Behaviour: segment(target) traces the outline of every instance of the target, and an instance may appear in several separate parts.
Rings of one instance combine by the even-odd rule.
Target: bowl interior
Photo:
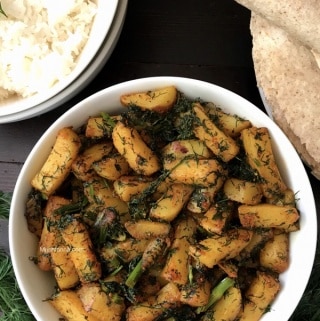
[[[45,101],[46,101],[54,96],[70,85],[87,67],[95,56],[107,35],[111,27],[117,8],[119,0],[110,0],[106,1],[96,0],[94,1],[97,5],[97,11],[92,26],[88,40],[82,51],[78,57],[76,66],[68,76],[58,82],[50,88],[40,92],[32,96],[25,98],[12,97],[0,102],[0,117],[15,114],[35,107]]]
[[[138,91],[144,91],[162,87],[168,85],[174,85],[181,91],[191,98],[200,98],[204,100],[214,102],[226,111],[248,119],[256,126],[267,127],[273,140],[273,145],[278,164],[286,182],[297,194],[299,200],[297,205],[301,215],[301,230],[290,235],[290,268],[281,275],[281,290],[271,307],[271,311],[263,316],[262,321],[287,320],[295,309],[304,291],[312,269],[315,252],[317,235],[317,222],[315,205],[312,191],[307,174],[299,157],[287,138],[275,123],[266,115],[251,103],[226,89],[201,81],[183,78],[171,77],[155,77],[126,82],[103,90],[89,97],[76,105],[58,119],[44,134],[37,143],[29,155],[22,169],[17,181],[12,200],[9,227],[9,237],[12,260],[16,276],[22,292],[31,310],[38,320],[58,320],[58,313],[47,303],[42,301],[53,293],[53,277],[48,273],[40,271],[28,258],[35,255],[36,245],[36,240],[27,229],[27,225],[23,216],[26,198],[30,188],[31,179],[39,169],[45,160],[54,142],[57,131],[64,126],[72,126],[76,128],[83,124],[88,117],[104,111],[115,114],[123,109],[120,105],[119,98],[121,94]]]

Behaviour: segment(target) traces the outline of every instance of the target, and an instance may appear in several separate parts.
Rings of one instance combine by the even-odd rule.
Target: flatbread
[[[283,29],[292,37],[303,43],[307,47],[320,53],[320,0],[241,0],[235,0],[235,1],[267,19],[274,24]]]
[[[253,48],[252,53],[258,86],[263,90],[267,104],[271,107],[271,111],[274,119],[287,135],[304,161],[309,165],[315,177],[320,178],[320,70],[317,61],[318,56],[305,46],[293,38],[284,30],[271,23],[266,19],[252,12],[250,27],[253,39]]]

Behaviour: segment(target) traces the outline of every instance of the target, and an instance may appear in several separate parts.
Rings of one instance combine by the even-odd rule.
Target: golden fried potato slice
[[[120,97],[120,101],[124,106],[135,105],[140,108],[145,110],[149,110],[160,113],[163,113],[167,111],[173,106],[176,101],[177,97],[177,91],[176,87],[172,86],[168,86],[163,88],[149,91],[145,92],[126,94]]]

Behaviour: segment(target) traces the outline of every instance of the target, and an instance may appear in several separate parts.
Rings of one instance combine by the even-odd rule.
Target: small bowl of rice
[[[59,95],[64,99],[72,97],[62,94],[91,64],[107,37],[116,14],[119,0],[102,1],[96,0],[59,0],[55,1],[47,0],[1,0],[0,25],[0,123],[16,121],[32,117],[48,111],[59,104]],[[50,100],[55,97],[55,104],[50,104]],[[82,80],[83,84],[87,80]]]

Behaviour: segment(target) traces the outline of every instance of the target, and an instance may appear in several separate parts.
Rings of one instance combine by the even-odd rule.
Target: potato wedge
[[[229,231],[222,236],[207,238],[201,241],[197,244],[190,246],[189,251],[190,255],[196,258],[203,264],[210,268],[217,264],[222,260],[230,259],[236,257],[246,245],[250,242],[253,232],[248,230],[242,229],[234,229]]]
[[[98,321],[100,320],[91,315],[85,310],[81,301],[79,297],[75,291],[69,290],[59,292],[48,301],[66,320],[71,321]]]
[[[212,103],[207,103],[204,107],[204,109],[209,116],[209,117],[215,119],[222,131],[224,132],[228,135],[234,138],[239,136],[242,130],[251,127],[251,122],[236,115],[230,114],[223,111],[223,110],[216,106]]]
[[[118,121],[120,117],[118,116],[110,116],[106,115],[111,118],[107,120],[103,117],[89,117],[89,118],[86,125],[85,132],[85,136],[89,138],[97,139],[104,138],[110,138],[114,124]]]
[[[225,229],[226,225],[232,214],[232,206],[222,205],[224,206],[219,206],[219,204],[213,204],[203,216],[199,219],[199,223],[204,229],[210,233],[217,234],[221,235]]]
[[[85,309],[89,315],[94,317],[98,320],[120,321],[123,312],[125,308],[124,300],[120,297],[111,292],[107,293],[103,291],[99,283],[93,283],[84,284],[76,291]]]
[[[268,307],[272,302],[280,289],[280,285],[279,280],[272,275],[267,273],[258,271],[256,276],[251,283],[249,288],[245,294],[247,301],[244,302],[243,310],[241,310],[239,319],[236,320],[240,321],[256,321],[260,320],[261,316],[265,313]]]
[[[176,307],[180,305],[180,292],[178,288],[174,283],[170,282],[161,288],[157,295],[156,295],[154,300],[150,300],[150,302],[143,302],[137,305],[132,305],[127,309],[126,318],[127,321],[153,321],[159,316],[166,310],[172,307]]]
[[[126,160],[131,168],[136,172],[143,175],[149,176],[157,172],[160,168],[160,161],[156,155],[147,145],[143,140],[138,132],[135,128],[131,128],[127,126],[122,122],[118,122],[114,128],[112,135],[113,143],[115,147],[118,151]]]
[[[260,264],[264,267],[273,271],[277,273],[282,273],[288,269],[289,265],[289,234],[280,232],[281,233],[276,233],[272,239],[268,240],[260,252]]]
[[[211,285],[208,279],[206,279],[202,282],[197,282],[191,283],[193,284],[188,283],[181,288],[181,295],[180,300],[182,304],[186,304],[192,307],[199,307],[204,306],[208,303],[210,295]]]
[[[239,152],[239,147],[233,138],[227,135],[214,124],[211,120],[206,114],[202,106],[198,103],[193,105],[193,109],[197,119],[193,131],[197,138],[204,142],[209,149],[216,155],[225,162],[227,162],[234,158]]]
[[[70,257],[70,251],[71,249],[66,246],[65,243],[61,243],[57,249],[59,250],[51,252],[51,263],[52,267],[58,286],[60,290],[66,290],[72,288],[78,284],[80,280],[76,269],[73,262]]]
[[[271,140],[268,129],[264,127],[263,128],[251,127],[247,129],[244,129],[241,133],[241,137],[249,165],[258,172],[263,181],[261,184],[264,196],[268,198],[272,198],[279,194],[281,195],[287,188],[287,187],[282,177],[274,156]]]
[[[54,212],[62,206],[70,204],[70,200],[56,195],[51,195],[48,199],[46,206],[44,210],[44,223],[41,235],[37,252],[37,264],[40,269],[47,271],[52,269],[51,258],[51,253],[57,250],[60,244],[60,239],[61,237],[60,232],[54,223],[61,217]]]
[[[158,237],[163,237],[168,235],[170,231],[170,225],[169,223],[159,222],[141,219],[142,220],[134,221],[129,221],[125,223],[125,227],[130,235],[135,238],[138,239],[152,239]]]
[[[224,186],[224,192],[227,197],[231,200],[241,203],[250,205],[254,205],[260,203],[263,195],[261,189],[260,184],[255,183],[239,179],[234,178],[230,178],[225,181]]]
[[[107,179],[113,181],[117,179],[123,175],[128,174],[130,169],[129,165],[126,160],[122,155],[112,155],[109,157],[107,157],[93,163],[92,167],[98,175]]]
[[[190,139],[188,140],[179,140],[171,142],[164,147],[161,152],[164,159],[180,159],[192,156],[198,158],[208,158],[212,157],[212,153],[208,147],[202,141],[195,139]]]
[[[180,220],[175,228],[174,239],[170,247],[165,265],[161,273],[161,277],[169,282],[173,282],[180,285],[188,283],[189,271],[189,257],[188,252],[191,241],[195,232],[197,228],[197,224],[195,220],[191,217],[187,217],[187,218]]]
[[[216,159],[195,159],[191,158],[191,159],[176,160],[169,162],[164,163],[164,169],[170,171],[169,178],[173,182],[177,183],[181,183],[200,186],[204,187],[208,187],[214,185],[219,184],[220,178],[225,176],[226,172]]]
[[[256,205],[240,205],[238,208],[240,222],[244,227],[249,228],[255,227],[268,228],[275,228],[288,231],[299,219],[300,216],[297,209],[295,207],[287,206],[277,206],[277,205],[261,203]]]
[[[177,91],[176,87],[172,86],[162,88],[145,92],[135,93],[123,95],[120,98],[120,102],[125,106],[131,105],[131,104],[146,110],[150,110],[155,112],[162,113],[166,112],[173,106],[176,101],[177,97]]]
[[[193,190],[193,186],[179,183],[177,183],[169,186],[167,191],[153,206],[150,211],[150,217],[156,219],[165,221],[170,222],[174,220],[186,204]]]
[[[79,180],[86,181],[90,180],[96,174],[93,168],[94,162],[98,161],[105,157],[112,151],[113,147],[112,142],[105,142],[101,143],[98,143],[91,146],[84,150],[84,152],[78,156],[72,164],[72,169],[73,173]]]
[[[85,225],[81,222],[74,219],[70,222],[68,222],[67,226],[63,229],[61,231],[62,236],[67,246],[71,248],[70,257],[74,264],[79,276],[81,283],[88,283],[97,280],[101,277],[101,265],[97,258],[95,253],[93,249],[93,245],[88,231]]]
[[[59,130],[53,147],[47,159],[38,173],[32,178],[31,184],[34,188],[40,191],[45,197],[49,197],[51,195],[59,188],[71,171],[71,166],[78,154],[81,144],[80,139],[76,132],[71,127],[66,127]]]
[[[153,179],[143,176],[127,176],[125,175],[114,181],[113,185],[115,193],[117,194],[120,199],[126,202],[130,201],[130,199],[136,195],[140,194],[144,190],[152,183]]]
[[[202,317],[201,321],[213,321],[211,320],[220,321],[232,321],[237,320],[236,318],[241,310],[243,302],[242,301],[242,297],[240,289],[234,286],[227,290],[224,296]]]

